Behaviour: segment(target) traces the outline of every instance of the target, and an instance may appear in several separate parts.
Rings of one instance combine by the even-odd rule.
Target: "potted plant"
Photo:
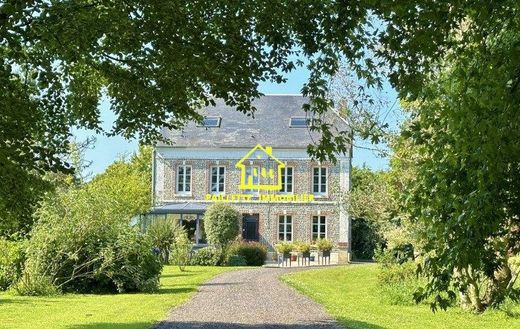
[[[296,250],[298,253],[298,257],[302,259],[302,265],[306,263],[308,261],[310,264],[310,258],[311,258],[310,254],[311,246],[309,243],[303,242],[296,242],[295,245]]]
[[[281,255],[283,260],[290,259],[290,254],[294,249],[294,245],[291,243],[286,242],[282,242],[275,245],[275,248],[278,254]]]
[[[320,239],[316,240],[316,246],[318,250],[319,257],[324,258],[328,258],[329,260],[329,265],[330,263],[330,255],[332,248],[333,250],[333,245],[331,241],[327,239]]]

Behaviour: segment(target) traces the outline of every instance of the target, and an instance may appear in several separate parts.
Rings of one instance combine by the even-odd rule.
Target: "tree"
[[[149,148],[140,147],[140,152],[132,156],[130,160],[120,160],[113,164],[104,172],[86,184],[72,184],[47,195],[35,214],[37,221],[31,232],[23,275],[15,289],[25,294],[40,294],[48,291],[47,285],[40,285],[42,279],[48,279],[49,283],[65,291],[148,291],[157,288],[160,272],[162,267],[158,259],[152,252],[152,243],[148,236],[142,236],[130,224],[133,217],[149,210],[150,206],[149,184],[150,166],[151,161]],[[143,159],[147,159],[148,165],[143,166]]]
[[[241,217],[239,212],[231,206],[223,203],[215,203],[206,210],[204,217],[204,222],[208,243],[218,248],[222,251],[222,256],[224,256],[226,250],[230,243],[238,237],[239,231],[239,221]]]
[[[349,213],[352,217],[352,247],[355,257],[361,259],[372,259],[376,250],[382,247],[383,243],[383,236],[384,228],[390,227],[393,217],[391,210],[394,205],[393,201],[387,190],[387,184],[385,180],[385,173],[372,171],[366,167],[358,168],[354,167],[351,173],[352,190],[345,197],[345,201]]]
[[[422,229],[423,250],[425,258],[421,271],[430,278],[427,287],[416,296],[419,301],[429,296],[435,297],[432,307],[444,308],[459,295],[463,306],[478,311],[498,305],[507,297],[518,298],[514,285],[520,271],[515,260],[520,251],[520,195],[520,73],[520,34],[515,30],[504,29],[473,44],[469,47],[446,56],[443,68],[421,92],[421,100],[412,105],[412,118],[403,134],[411,141],[411,150],[417,160],[413,169],[416,174],[415,182],[410,186],[406,201],[406,210]]]
[[[26,173],[68,169],[68,164],[59,156],[66,151],[72,125],[101,131],[98,104],[101,97],[108,96],[113,110],[118,116],[112,131],[107,133],[139,138],[146,144],[158,137],[160,126],[178,130],[188,121],[201,119],[198,107],[214,103],[212,97],[223,98],[228,104],[247,114],[255,113],[250,101],[259,95],[258,84],[262,81],[284,82],[286,73],[307,61],[311,76],[301,91],[313,100],[304,110],[315,116],[311,129],[322,132],[322,139],[307,150],[319,160],[334,159],[337,152],[345,152],[350,136],[349,132],[334,132],[321,115],[330,109],[331,102],[327,98],[327,78],[337,73],[340,59],[345,59],[354,75],[368,86],[381,86],[381,72],[386,72],[402,95],[417,95],[428,73],[435,69],[439,58],[451,50],[461,48],[499,29],[517,30],[518,2],[513,0],[497,2],[481,1],[437,1],[433,3],[421,1],[360,1],[352,3],[337,1],[271,1],[259,0],[230,3],[226,1],[198,1],[194,2],[148,1],[101,2],[84,0],[71,2],[34,0],[30,1],[5,1],[0,4],[0,122],[0,180],[5,181],[14,172],[5,168],[18,168]]]

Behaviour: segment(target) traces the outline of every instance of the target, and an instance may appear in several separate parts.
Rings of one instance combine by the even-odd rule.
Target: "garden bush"
[[[153,254],[151,240],[146,236],[138,234],[137,230],[129,226],[130,215],[120,202],[107,197],[100,191],[92,191],[88,186],[78,189],[72,189],[59,194],[44,202],[37,213],[38,221],[31,233],[31,239],[28,246],[26,260],[22,278],[18,282],[16,291],[25,294],[46,294],[47,289],[41,289],[42,281],[49,282],[61,291],[94,292],[152,291],[158,287],[160,273],[162,266],[157,256]]]
[[[227,265],[230,266],[246,266],[248,265],[245,257],[244,257],[240,255],[232,255],[228,257],[227,261]]]
[[[206,247],[200,249],[195,252],[191,259],[191,265],[206,266],[216,266],[220,264],[221,258],[221,252],[217,249],[213,247]]]
[[[191,254],[192,248],[192,242],[189,240],[188,235],[186,230],[180,226],[177,226],[174,232],[174,238],[172,246],[172,260],[173,264],[177,265],[181,271],[184,271],[186,266],[190,263]]]
[[[383,242],[376,225],[374,222],[363,218],[352,218],[352,254],[354,259],[365,260],[369,260],[373,259],[375,255],[375,251],[382,246]]]
[[[179,225],[168,219],[157,219],[149,226],[146,233],[148,234],[152,242],[153,246],[158,248],[161,256],[161,260],[164,264],[168,264],[170,259],[171,248],[174,243],[177,229]]]
[[[246,261],[246,266],[261,266],[264,264],[267,257],[267,248],[259,242],[249,242],[242,241],[234,243],[230,246],[227,252],[228,256],[228,260],[227,262],[229,265],[229,258],[238,255],[244,257]]]
[[[239,233],[239,222],[241,217],[240,212],[231,206],[223,203],[215,203],[206,210],[204,217],[205,230],[209,244],[225,251],[231,242],[235,240]]]
[[[395,305],[411,305],[415,304],[413,297],[414,293],[419,289],[422,283],[420,279],[417,276],[417,264],[412,261],[401,263],[388,263],[380,266],[377,278],[379,289],[384,300],[390,304]]]
[[[27,240],[15,241],[10,241],[0,237],[0,290],[6,290],[21,277],[23,266],[25,259],[25,249],[27,244]]]

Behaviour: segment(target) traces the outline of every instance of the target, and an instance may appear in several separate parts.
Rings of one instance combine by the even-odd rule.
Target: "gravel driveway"
[[[322,307],[279,281],[279,276],[293,270],[276,268],[259,268],[248,270],[242,270],[224,273],[203,284],[196,295],[187,303],[171,310],[167,318],[155,326],[156,329],[193,329],[197,328],[210,329],[236,329],[240,328],[249,329],[265,328],[280,329],[338,329],[342,328],[327,314]]]

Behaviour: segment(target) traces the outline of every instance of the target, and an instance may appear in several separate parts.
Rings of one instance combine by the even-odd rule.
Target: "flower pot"
[[[331,251],[329,250],[327,251],[320,251],[320,256],[323,257],[330,257]]]

